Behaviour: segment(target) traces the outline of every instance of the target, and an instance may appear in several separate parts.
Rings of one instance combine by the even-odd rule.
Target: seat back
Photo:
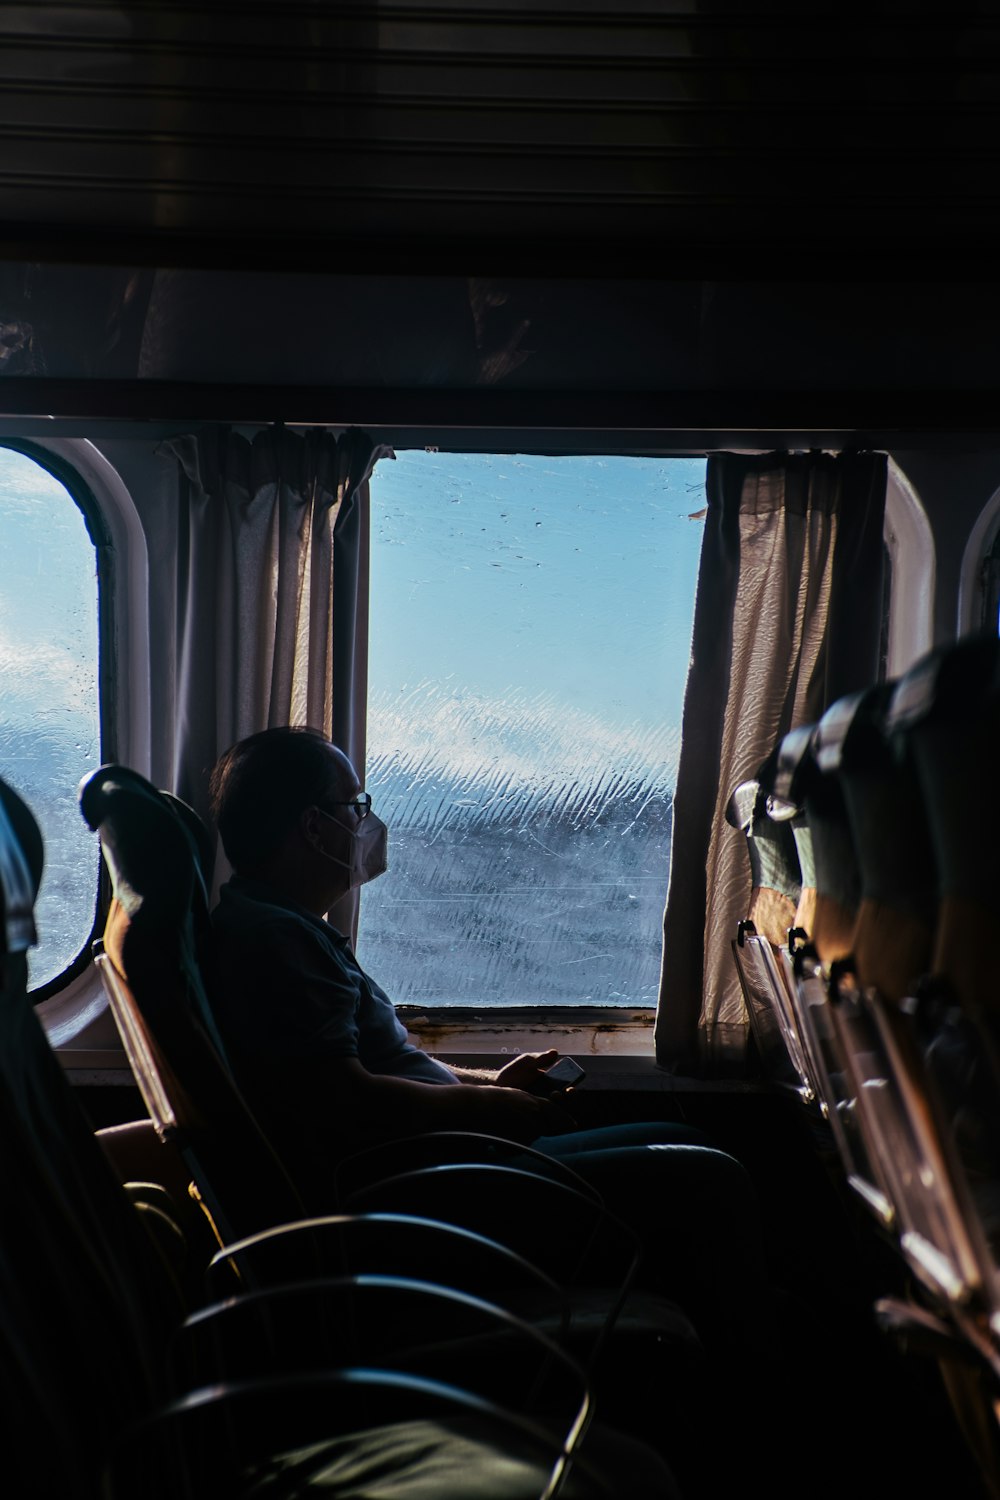
[[[787,938],[788,929],[793,926],[802,888],[801,868],[792,829],[788,822],[775,820],[768,815],[767,806],[777,758],[776,749],[762,765],[754,778],[740,783],[733,792],[726,807],[726,821],[745,835],[751,873],[751,894],[746,916],[752,921],[757,932],[776,946],[781,946]]]
[[[779,965],[772,943],[758,933],[752,921],[746,918],[738,923],[736,936],[730,944],[750,1022],[751,1030],[765,1077],[778,1087],[790,1087],[806,1102],[813,1101],[815,1089],[799,1034],[798,1026],[783,969]]]
[[[929,966],[937,899],[937,871],[923,796],[912,757],[903,737],[888,734],[886,715],[895,692],[895,683],[882,683],[841,702],[837,737],[831,736],[830,751],[844,796],[860,867],[861,897],[854,934],[853,957],[861,986],[875,985],[884,996],[897,1002],[912,992],[913,983]]]
[[[891,1220],[891,1205],[882,1188],[875,1165],[869,1161],[855,1122],[854,1092],[841,1037],[835,1025],[829,1000],[828,961],[848,955],[860,888],[858,866],[844,800],[832,761],[831,746],[836,740],[838,704],[817,724],[790,731],[780,743],[771,816],[803,811],[808,822],[815,865],[816,903],[813,938],[784,957],[795,1021],[809,1073],[848,1181],[857,1186],[881,1220]],[[829,958],[823,962],[822,942]]]
[[[972,636],[928,654],[900,680],[888,714],[892,731],[904,738],[913,756],[923,793],[938,877],[938,904],[932,965],[936,976],[950,987],[960,1008],[982,1031],[991,1048],[993,1070],[1000,1079],[1000,1013],[991,940],[1000,923],[1000,883],[996,880],[995,852],[1000,830],[1000,802],[993,789],[1000,743],[1000,641],[994,636]]]
[[[918,1027],[922,1061],[938,1092],[943,1115],[977,1215],[1000,1262],[1000,1013],[996,995],[995,935],[1000,908],[994,862],[1000,823],[993,783],[1000,741],[1000,642],[993,636],[972,636],[930,652],[899,681],[888,715],[895,741],[905,747],[916,768],[926,810],[938,883],[938,899],[931,961],[906,1006]]]
[[[97,1495],[99,1470],[113,1438],[126,1422],[144,1413],[162,1391],[162,1348],[183,1313],[173,1286],[105,1158],[36,1017],[27,989],[27,947],[34,941],[33,904],[42,871],[42,841],[32,814],[12,789],[0,781],[0,935],[0,1197],[4,1206],[4,1226],[0,1241],[0,1427],[8,1438],[3,1444],[4,1481],[8,1494],[73,1497]]]
[[[745,917],[740,920],[731,946],[754,1040],[765,1077],[777,1085],[791,1085],[806,1099],[813,1095],[783,976],[774,960],[774,949],[782,946],[794,924],[802,887],[798,859],[790,824],[768,817],[767,802],[776,751],[753,779],[738,784],[726,807],[726,821],[745,835],[751,874],[751,894]]]
[[[276,1223],[304,1217],[303,1203],[232,1079],[208,1003],[205,972],[210,939],[204,860],[209,843],[197,836],[197,815],[128,768],[110,764],[97,770],[80,785],[80,806],[85,820],[99,835],[114,894],[99,959],[103,982],[130,1064],[158,1133],[180,1151],[221,1245]]]

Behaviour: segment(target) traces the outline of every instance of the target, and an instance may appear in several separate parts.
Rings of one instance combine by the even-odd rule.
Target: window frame
[[[115,581],[115,561],[112,533],[94,491],[74,465],[63,455],[34,440],[0,436],[0,449],[19,453],[31,460],[60,483],[81,514],[90,542],[94,548],[97,597],[97,667],[99,754],[102,761],[113,759],[117,736],[118,705],[114,685],[115,636],[113,604]],[[38,1006],[62,991],[83,973],[91,963],[93,944],[102,927],[108,900],[107,876],[99,856],[91,930],[73,959],[61,972],[42,984],[31,988],[29,994],[33,1004]]]
[[[997,616],[987,619],[990,600],[988,578],[991,558],[1000,557],[1000,487],[996,487],[992,492],[980,511],[970,531],[962,557],[958,591],[957,635],[976,633],[986,629],[996,633],[998,627]]]
[[[981,582],[981,628],[996,633],[1000,628],[1000,526],[998,526],[991,543],[984,552],[980,570]]]
[[[38,461],[65,484],[67,475],[76,487],[70,492],[75,500],[82,486],[91,500],[105,540],[99,560],[99,689],[109,696],[102,701],[101,758],[121,760],[147,775],[150,767],[148,565],[146,532],[135,499],[145,478],[153,486],[155,442],[143,442],[133,451],[140,466],[127,480],[100,441],[73,434],[24,437],[7,422],[0,437],[4,445]],[[48,1039],[78,1081],[127,1082],[117,1030],[107,1008],[102,984],[86,945],[77,964],[31,994]],[[95,925],[102,924],[110,895],[101,890]]]
[[[892,680],[902,675],[932,647],[934,631],[933,615],[936,586],[936,551],[930,521],[915,486],[889,453],[888,458],[886,503],[883,536],[888,555],[890,577],[886,600],[887,630],[885,661],[886,678]]]

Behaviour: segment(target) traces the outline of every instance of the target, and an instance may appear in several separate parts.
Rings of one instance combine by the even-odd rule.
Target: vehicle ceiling
[[[706,446],[754,435],[888,441],[904,430],[959,442],[995,429],[1000,298],[1000,12],[986,3],[965,5],[634,0],[616,8],[586,0],[489,0],[191,3],[186,0],[34,0],[0,7],[0,363],[4,431],[36,421],[178,424],[200,419],[356,422],[395,433],[456,434],[469,445],[490,428],[640,446],[684,440]]]

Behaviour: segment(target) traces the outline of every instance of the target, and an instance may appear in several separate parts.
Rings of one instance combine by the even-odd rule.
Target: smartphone
[[[570,1087],[580,1082],[585,1076],[585,1069],[574,1060],[568,1057],[562,1057],[548,1069],[543,1071],[540,1076],[544,1083],[547,1091],[555,1091]]]

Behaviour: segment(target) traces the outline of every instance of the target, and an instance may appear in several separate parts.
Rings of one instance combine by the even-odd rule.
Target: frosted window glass
[[[81,512],[63,485],[31,458],[0,447],[0,548],[4,560],[0,583],[0,774],[27,802],[40,825],[45,843],[45,870],[36,915],[40,941],[30,958],[31,983],[35,988],[60,974],[74,959],[90,935],[94,918],[99,856],[94,838],[80,816],[75,792],[80,779],[99,763],[98,632],[96,557]]]
[[[389,872],[363,891],[359,956],[395,1001],[428,1005],[655,1005],[682,706],[703,524],[705,460],[404,453],[378,466],[372,481],[372,575],[367,788],[390,829]]]

